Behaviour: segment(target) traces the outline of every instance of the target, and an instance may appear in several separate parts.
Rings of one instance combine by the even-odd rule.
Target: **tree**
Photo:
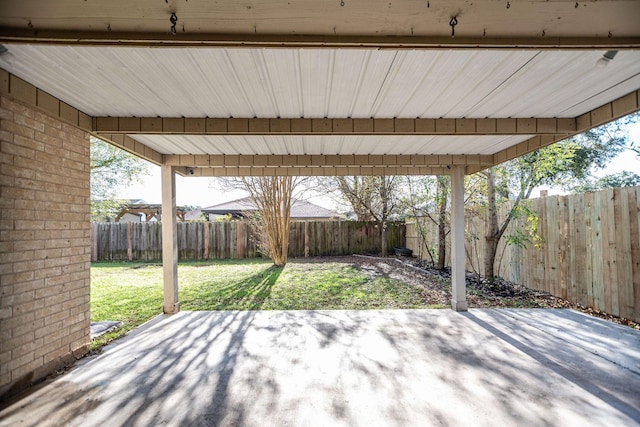
[[[258,229],[258,235],[259,245],[273,261],[274,265],[280,267],[287,263],[290,226],[290,212],[295,181],[290,175],[285,177],[243,177],[241,180],[257,208],[258,216],[254,224]]]
[[[446,255],[446,237],[449,232],[449,218],[447,209],[450,185],[448,176],[442,176],[432,177],[406,177],[408,192],[405,202],[406,208],[412,215],[415,220],[416,229],[422,241],[420,245],[420,249],[425,245],[432,264],[442,271],[445,267]],[[426,231],[423,224],[422,217],[436,225],[438,229],[437,248],[436,252],[428,245]]]
[[[572,188],[572,191],[577,192],[589,192],[598,191],[610,188],[619,188],[631,186],[636,186],[640,185],[640,175],[629,171],[622,171],[622,172],[606,175],[602,177],[588,179]]]
[[[605,167],[612,159],[627,148],[627,137],[623,128],[629,119],[611,123],[525,155],[479,173],[486,179],[487,187],[486,205],[487,213],[487,220],[485,238],[484,276],[492,282],[494,278],[494,269],[498,245],[512,220],[523,213],[530,215],[522,201],[528,199],[535,188],[542,185],[553,185],[565,188],[572,188],[590,178],[594,172]],[[512,205],[501,224],[498,220],[497,211],[498,204],[508,199]]]
[[[253,215],[250,211],[245,214],[254,232],[254,237],[261,252],[272,259],[275,266],[283,266],[287,263],[290,226],[290,211],[294,198],[294,192],[299,192],[302,184],[306,181],[308,177],[290,177],[262,176],[260,177],[235,177],[217,178],[216,182],[226,189],[243,190],[248,193],[257,210]]]
[[[351,205],[359,221],[376,221],[379,225],[380,244],[382,256],[387,256],[387,231],[388,223],[397,212],[400,205],[401,191],[401,178],[396,176],[375,176],[355,177],[336,177],[325,182],[328,191],[335,190]]]
[[[117,211],[122,203],[117,200],[117,194],[120,189],[127,186],[141,177],[149,174],[149,163],[131,154],[92,136],[90,142],[90,157],[91,217],[93,221],[102,219]]]
[[[332,179],[336,186],[339,193],[348,203],[351,207],[358,221],[374,221],[375,217],[371,213],[371,207],[373,204],[375,181],[375,177],[362,177],[355,176],[351,177],[337,177]]]

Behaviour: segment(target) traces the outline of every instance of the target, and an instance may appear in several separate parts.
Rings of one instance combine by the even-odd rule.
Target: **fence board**
[[[625,223],[630,225],[629,208],[629,189],[625,188],[620,191],[619,203],[616,210],[616,245],[618,252],[617,277],[618,277],[618,293],[616,301],[617,302],[620,316],[627,317],[632,306],[633,298],[633,289],[632,276],[633,272],[631,255],[632,253],[631,244],[630,227],[624,227]]]
[[[603,226],[602,225],[602,219],[601,198],[597,192],[594,196],[594,201],[592,213],[592,223],[593,227],[592,236],[592,248],[593,282],[592,280],[593,290],[594,307],[604,311],[604,275],[606,260],[603,254],[605,236],[602,235]]]
[[[524,250],[512,245],[506,248],[498,274],[508,280],[536,289],[540,289],[581,304],[640,322],[640,186],[569,196],[553,196],[530,200],[531,207],[538,215],[538,232],[541,238],[540,249],[531,243]],[[485,212],[466,212],[466,233],[467,269],[477,271],[483,264],[484,230]],[[407,225],[406,245],[427,260],[426,247],[437,247],[437,226],[428,220],[418,219]],[[507,210],[500,208],[499,213],[500,222],[504,219]],[[424,240],[419,234],[419,220],[425,231]],[[516,220],[508,229],[506,234],[521,224]],[[501,245],[498,250],[498,257],[505,246]],[[447,266],[451,262],[447,256]]]
[[[632,275],[633,299],[633,306],[628,309],[634,313],[628,318],[636,319],[640,319],[640,187],[636,187],[634,191],[630,188],[629,207],[630,229],[631,253]]]
[[[570,230],[569,241],[571,242],[570,247],[569,259],[573,261],[572,276],[570,280],[570,293],[569,298],[578,303],[584,305],[588,305],[587,298],[587,280],[586,255],[588,250],[586,242],[585,205],[585,198],[583,194],[579,194],[569,198],[569,214]],[[586,286],[577,286],[581,283]]]
[[[377,224],[353,221],[310,221],[310,222],[291,222],[289,255],[293,257],[329,255],[344,255],[356,253],[379,253],[380,245]],[[177,224],[178,255],[180,260],[248,258],[259,256],[258,249],[248,224],[241,221],[229,221],[225,222],[190,222]],[[157,222],[148,223],[101,223],[92,225],[92,259],[100,261],[132,260],[141,261],[158,261],[162,258],[161,223]],[[392,223],[388,229],[387,243],[390,251],[396,246],[405,246],[405,225],[400,223]]]
[[[585,193],[585,235],[587,250],[585,254],[585,262],[587,267],[586,271],[585,284],[587,296],[587,303],[584,305],[590,307],[595,307],[594,287],[595,277],[593,257],[594,249],[594,235],[593,216],[592,214],[595,210],[594,193]]]

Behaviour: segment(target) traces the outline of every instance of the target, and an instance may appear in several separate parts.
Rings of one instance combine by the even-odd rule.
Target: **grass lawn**
[[[429,304],[421,288],[381,274],[372,274],[346,262],[289,262],[285,268],[274,268],[269,261],[256,260],[181,263],[178,268],[179,284],[179,298],[182,310],[266,310],[432,308],[444,306]],[[95,349],[161,313],[162,299],[162,267],[157,264],[125,263],[94,263],[91,269],[91,321],[118,320],[123,322],[123,327],[94,341]]]

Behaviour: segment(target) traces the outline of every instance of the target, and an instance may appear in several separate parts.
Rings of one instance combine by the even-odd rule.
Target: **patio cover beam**
[[[47,43],[137,46],[337,47],[374,47],[398,49],[410,49],[440,47],[463,48],[590,48],[617,49],[640,46],[640,30],[637,24],[640,6],[637,1],[627,0],[593,1],[475,1],[460,0],[434,1],[398,0],[392,3],[385,0],[354,0],[343,2],[319,2],[315,0],[250,0],[243,2],[211,2],[207,0],[172,1],[137,0],[133,6],[129,0],[113,0],[106,2],[79,2],[75,0],[22,0],[0,2],[0,41]],[[169,19],[173,13],[176,20],[174,25]],[[449,22],[456,17],[455,29]]]
[[[418,167],[428,166],[435,167],[457,165],[491,165],[493,161],[493,155],[394,155],[388,154],[386,155],[164,155],[164,163],[168,165],[192,167],[306,167],[375,166],[384,167],[389,166]]]
[[[95,133],[118,134],[211,135],[401,135],[489,135],[554,134],[575,132],[577,128],[576,118],[486,118],[482,119],[420,118],[414,119],[356,118],[205,118],[117,117],[95,117],[93,121],[93,129]]]
[[[451,172],[450,167],[430,167],[426,166],[422,167],[416,166],[411,167],[393,166],[307,166],[300,167],[298,166],[286,167],[282,166],[278,167],[250,167],[235,166],[235,167],[197,168],[186,168],[184,176],[205,177],[248,176],[383,176],[406,175],[449,175]]]
[[[623,37],[600,37],[576,36],[572,37],[508,36],[504,37],[448,36],[415,36],[335,35],[267,34],[236,34],[202,33],[179,34],[175,37],[170,33],[134,32],[55,30],[34,30],[33,29],[0,27],[0,42],[21,42],[28,43],[101,46],[193,47],[284,48],[377,48],[396,49],[473,48],[512,49],[516,46],[520,49],[593,49],[616,50],[640,47],[640,36],[634,35]]]

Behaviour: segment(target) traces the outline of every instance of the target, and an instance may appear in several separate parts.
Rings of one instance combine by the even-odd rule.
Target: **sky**
[[[241,191],[230,191],[217,188],[211,178],[205,177],[188,177],[176,176],[176,202],[178,206],[194,206],[207,207],[244,197],[248,194]],[[151,204],[161,203],[161,190],[160,167],[151,164],[152,174],[143,178],[140,182],[135,183],[121,191],[119,196],[128,199],[142,199]],[[596,174],[600,176],[625,170],[640,173],[640,157],[630,151],[625,151],[610,163],[608,168]],[[311,202],[329,209],[336,209],[336,202],[329,197],[318,194],[308,193],[305,198]],[[640,147],[640,122],[629,126],[629,141]],[[558,189],[548,189],[550,194],[563,193]],[[537,196],[534,191],[533,197]]]

